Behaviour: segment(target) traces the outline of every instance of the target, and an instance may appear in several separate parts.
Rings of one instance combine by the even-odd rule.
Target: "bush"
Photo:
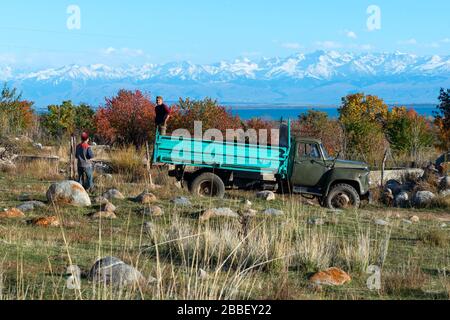
[[[75,105],[70,101],[65,101],[60,105],[52,105],[48,106],[48,113],[42,117],[42,126],[46,132],[54,138],[60,139],[74,134],[79,135],[85,131],[91,134],[94,134],[96,130],[95,121],[95,111],[90,106],[85,104]]]
[[[1,92],[0,101],[0,135],[19,134],[24,134],[31,128],[35,122],[35,116],[32,110],[33,102],[21,100],[21,94],[18,93],[16,88],[11,89],[5,84]]]
[[[104,106],[100,107],[96,115],[97,134],[108,143],[117,144],[132,144],[138,148],[154,137],[155,133],[154,118],[155,120],[155,107],[147,96],[138,90],[136,91],[120,90],[116,96],[111,98],[106,98],[106,102]]]

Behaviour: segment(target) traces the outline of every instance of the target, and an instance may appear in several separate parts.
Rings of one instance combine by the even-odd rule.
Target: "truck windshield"
[[[331,158],[328,153],[326,149],[322,143],[320,146],[322,150],[323,155],[325,160],[331,159]]]

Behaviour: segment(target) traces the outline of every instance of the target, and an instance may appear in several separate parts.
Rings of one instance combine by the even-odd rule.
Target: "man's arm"
[[[91,147],[89,147],[87,151],[87,156],[88,160],[90,160],[94,158],[94,154]]]

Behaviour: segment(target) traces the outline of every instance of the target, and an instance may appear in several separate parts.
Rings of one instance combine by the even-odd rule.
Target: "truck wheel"
[[[212,197],[223,198],[225,194],[225,187],[224,183],[220,177],[212,173],[207,172],[200,175],[194,179],[191,185],[191,192],[195,195],[205,197]]]
[[[330,191],[324,202],[326,206],[330,209],[340,209],[355,208],[359,208],[361,202],[360,197],[358,193],[355,188],[347,184],[338,184],[333,187]]]

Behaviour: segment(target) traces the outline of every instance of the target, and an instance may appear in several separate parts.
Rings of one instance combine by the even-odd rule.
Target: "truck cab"
[[[293,193],[301,194],[308,197],[317,197],[322,205],[331,208],[336,208],[359,207],[362,198],[369,198],[369,178],[370,172],[367,164],[353,161],[341,160],[329,156],[321,141],[316,139],[308,138],[294,138],[294,142],[291,150],[288,175],[289,179],[289,184]]]

